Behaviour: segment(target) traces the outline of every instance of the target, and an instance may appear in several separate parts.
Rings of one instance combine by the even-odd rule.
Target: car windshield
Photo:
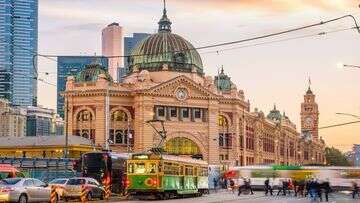
[[[67,185],[80,185],[85,183],[85,179],[69,179],[69,182],[68,180]]]
[[[6,179],[0,180],[0,184],[5,185],[14,185],[18,183],[21,179],[17,178],[9,178],[11,179]]]
[[[66,179],[57,179],[50,181],[49,184],[65,184],[66,183]]]

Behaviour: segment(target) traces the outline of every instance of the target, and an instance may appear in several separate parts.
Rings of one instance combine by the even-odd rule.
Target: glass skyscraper
[[[29,106],[37,104],[37,84],[36,75],[37,63],[36,58],[33,57],[34,53],[37,53],[38,31],[38,0],[0,0],[0,97],[8,99],[13,105]]]
[[[151,35],[152,34],[144,33],[133,33],[133,36],[131,37],[125,37],[124,40],[124,55],[130,55],[132,50],[136,45],[139,42]],[[128,62],[126,57],[124,60],[124,67],[127,68],[128,66]]]
[[[64,99],[61,95],[60,96],[61,92],[65,91],[66,85],[66,80],[68,76],[72,75],[76,75],[77,73],[85,68],[85,66],[94,63],[98,63],[107,69],[108,67],[108,58],[99,56],[59,56],[57,59],[57,112],[63,119],[64,117]]]

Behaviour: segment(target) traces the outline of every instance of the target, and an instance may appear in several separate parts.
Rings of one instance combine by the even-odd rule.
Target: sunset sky
[[[354,30],[331,33],[319,36],[301,37],[307,35],[315,35],[321,32],[329,32],[354,27],[353,21],[348,18],[326,25],[268,39],[213,49],[200,51],[204,65],[204,69],[207,75],[215,75],[219,67],[224,66],[225,71],[236,85],[245,92],[246,99],[250,100],[252,110],[256,107],[267,114],[275,103],[279,110],[284,111],[300,129],[300,105],[308,85],[308,77],[311,77],[313,91],[316,95],[320,111],[320,127],[354,120],[354,118],[336,115],[336,111],[360,115],[360,69],[340,69],[335,66],[338,62],[360,65],[360,34]],[[352,14],[360,20],[359,0],[216,0],[167,0],[168,16],[173,23],[172,30],[192,43],[195,47],[217,43],[233,41],[280,31],[326,20],[348,14]],[[94,54],[101,55],[101,29],[112,22],[117,22],[124,28],[125,36],[135,32],[143,32],[154,33],[162,13],[162,0],[39,0],[39,53],[44,54],[67,55]],[[341,127],[320,130],[320,134],[329,146],[334,146],[345,151],[350,149],[354,143],[360,143],[360,123]],[[39,82],[39,103],[46,107],[56,108],[56,88]],[[39,71],[56,72],[56,62],[39,58]],[[39,76],[52,83],[56,83],[56,74],[46,75]],[[281,40],[298,37],[299,39],[253,46],[248,45]],[[224,49],[232,50],[220,51]]]

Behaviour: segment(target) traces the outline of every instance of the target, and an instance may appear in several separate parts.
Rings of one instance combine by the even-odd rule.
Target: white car
[[[7,179],[0,180],[0,202],[17,202],[21,203],[36,202],[50,202],[50,189],[47,184],[37,179],[29,178],[9,178]],[[58,200],[56,198],[56,203]]]
[[[57,194],[59,199],[61,199],[63,196],[65,186],[69,179],[67,178],[58,178],[53,180],[48,183],[50,190],[52,186],[55,186],[56,188],[56,194]]]

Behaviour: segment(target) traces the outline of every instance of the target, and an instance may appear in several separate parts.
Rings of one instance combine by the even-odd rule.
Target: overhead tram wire
[[[141,54],[127,55],[123,55],[105,56],[108,58],[127,58],[131,57],[150,56],[154,56],[162,54],[172,53],[186,51],[199,50],[212,48],[226,46],[243,43],[246,42],[253,41],[266,38],[283,35],[289,33],[298,31],[310,28],[324,25],[333,22],[346,18],[351,18],[354,22],[355,26],[352,28],[357,30],[360,35],[360,28],[358,25],[356,18],[352,15],[345,15],[340,17],[312,24],[282,31],[274,33],[258,36],[250,38],[242,39],[240,40],[214,44],[191,48],[186,49],[182,49],[174,51],[159,52],[150,54]],[[60,56],[58,55],[50,55],[38,54],[38,56],[49,58],[52,58]],[[99,56],[102,57],[106,57],[104,56]]]
[[[321,32],[313,34],[304,35],[288,38],[270,41],[260,43],[256,43],[247,45],[240,46],[217,50],[205,52],[201,52],[200,54],[207,54],[214,53],[218,54],[221,52],[229,51],[234,50],[245,48],[255,47],[258,46],[270,44],[284,42],[301,39],[315,37],[319,36],[323,36],[329,34],[345,31],[347,31],[353,29],[357,29],[356,27],[352,27],[350,28],[346,28],[342,29],[332,30],[324,32]]]
[[[322,22],[312,24],[291,29],[279,32],[268,34],[250,38],[234,41],[228,42],[209,45],[193,48],[188,49],[184,49],[173,51],[160,52],[152,54],[146,54],[130,55],[108,56],[106,57],[108,58],[118,58],[120,57],[125,58],[141,56],[150,56],[162,54],[179,52],[184,51],[199,50],[212,48],[226,46],[234,44],[238,44],[251,41],[277,36],[306,29],[313,27],[320,26],[326,24],[346,18],[350,18],[354,21],[355,27],[351,28],[353,29],[357,29],[357,30],[360,34],[360,27],[359,27],[355,17],[352,15],[345,15],[340,17],[331,19],[326,21],[320,21]],[[57,62],[57,60],[53,58],[60,56],[59,55],[55,55],[41,54],[32,50],[23,47],[19,45],[12,45],[14,46],[30,52],[33,54],[33,64],[36,76],[34,79],[38,80],[38,71],[35,65],[35,62],[36,56],[41,57]],[[5,40],[1,40],[5,43],[7,43],[7,41]],[[105,57],[106,56],[99,56],[101,57]],[[219,51],[215,52],[219,53]]]
[[[326,126],[320,127],[317,129],[321,130],[319,129],[324,129],[336,127],[348,125],[358,123],[360,123],[360,119],[359,121],[355,121],[343,123]]]

